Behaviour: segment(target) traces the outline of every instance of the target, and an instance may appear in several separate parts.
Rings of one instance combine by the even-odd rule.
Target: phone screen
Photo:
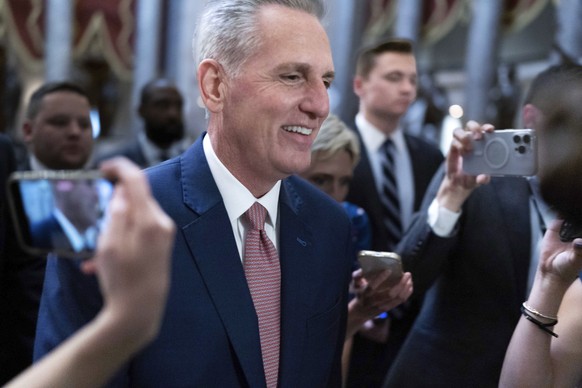
[[[37,255],[56,254],[57,256],[87,258],[93,255],[99,234],[106,222],[108,205],[113,191],[113,183],[99,176],[94,172],[72,174],[64,172],[52,174],[45,173],[41,178],[28,171],[28,174],[15,174],[9,182],[9,193],[14,224],[19,242],[27,252]]]

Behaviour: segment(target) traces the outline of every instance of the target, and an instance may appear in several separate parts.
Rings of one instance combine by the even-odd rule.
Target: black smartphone
[[[563,242],[568,242],[572,241],[577,238],[582,238],[582,220],[565,219],[562,224],[559,233],[560,240]]]
[[[31,171],[15,172],[9,177],[7,186],[10,209],[17,238],[19,243],[25,251],[33,255],[44,256],[51,253],[60,257],[75,258],[88,258],[93,256],[99,233],[102,229],[106,220],[107,207],[113,192],[114,183],[102,177],[99,171],[66,170],[68,171]]]
[[[375,251],[367,250],[363,250],[358,253],[358,261],[363,271],[364,275],[387,269],[391,271],[390,277],[387,279],[387,283],[391,286],[397,284],[403,276],[403,272],[401,258],[397,253],[391,252]]]

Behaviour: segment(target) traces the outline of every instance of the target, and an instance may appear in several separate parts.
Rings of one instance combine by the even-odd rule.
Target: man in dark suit
[[[43,85],[33,92],[28,103],[22,128],[23,138],[29,151],[26,160],[21,161],[23,168],[36,170],[57,169],[79,169],[84,167],[91,155],[93,142],[90,117],[90,103],[87,93],[76,84],[68,82],[52,82]],[[16,240],[14,227],[8,225],[2,272],[0,299],[2,307],[0,318],[2,322],[2,335],[6,335],[8,345],[0,347],[0,385],[31,364],[32,360],[33,344],[46,261],[44,257],[34,257],[23,252]],[[0,156],[7,157],[11,153],[2,151]],[[9,147],[4,143],[3,147]]]
[[[14,362],[14,349],[12,346],[14,339],[10,337],[15,333],[10,332],[10,328],[12,318],[9,314],[11,310],[9,308],[10,304],[9,295],[10,295],[9,282],[10,277],[7,246],[8,242],[14,239],[13,231],[9,224],[10,219],[8,205],[6,195],[6,185],[8,177],[16,168],[16,160],[11,141],[7,136],[0,134],[0,329],[0,367],[0,384],[4,384],[22,368],[20,363],[26,365],[26,360],[24,360],[16,354],[16,357],[19,361]],[[7,231],[11,232],[10,236]]]
[[[467,126],[477,135],[458,129],[441,173],[436,175],[426,195],[420,212],[398,248],[408,269],[413,273],[416,291],[428,290],[422,309],[411,332],[386,380],[386,387],[497,387],[505,352],[520,315],[520,305],[525,299],[536,269],[538,243],[552,216],[537,193],[535,182],[522,177],[489,177],[484,175],[470,176],[462,172],[462,156],[471,150],[471,137],[480,137],[483,130],[492,131],[491,126],[469,122]],[[526,128],[537,128],[548,104],[547,91],[549,87],[567,88],[582,81],[582,66],[574,65],[552,66],[539,74],[533,82],[522,110],[522,122]]]
[[[178,229],[173,256],[173,276],[165,316],[158,339],[121,370],[116,383],[144,387],[175,386],[268,387],[339,386],[341,382],[340,360],[345,334],[348,285],[352,263],[349,220],[341,208],[325,194],[292,174],[307,168],[310,163],[310,147],[329,111],[328,89],[334,73],[329,43],[320,21],[323,13],[322,2],[310,0],[255,1],[253,6],[240,0],[210,1],[197,27],[198,79],[202,99],[209,114],[208,131],[183,155],[147,170],[153,193],[163,208],[174,220]],[[71,261],[55,260],[48,263],[35,349],[36,358],[42,356],[95,314],[100,307],[97,286],[83,277]],[[263,284],[281,293],[269,311],[259,308],[263,301],[252,291],[249,254],[253,249],[248,240],[253,230],[247,219],[248,209],[261,209],[265,209],[267,221],[260,231],[262,244],[270,245],[268,265],[280,265]],[[271,330],[264,331],[264,320],[272,321]],[[280,332],[280,339],[268,338],[275,331]]]
[[[191,143],[185,136],[183,117],[183,97],[179,90],[169,79],[158,78],[149,82],[142,88],[138,113],[143,121],[144,126],[143,131],[138,133],[137,139],[128,142],[114,149],[97,156],[94,161],[97,165],[103,160],[116,156],[125,156],[144,169],[181,154]]]
[[[362,146],[362,157],[355,169],[347,200],[363,208],[369,216],[372,229],[372,249],[382,251],[393,250],[403,232],[409,224],[413,213],[418,209],[427,186],[443,159],[441,152],[434,146],[417,137],[405,134],[400,121],[417,95],[417,74],[416,63],[411,42],[404,40],[392,39],[363,49],[358,58],[353,90],[359,97],[359,109],[354,125]],[[348,387],[378,387],[412,324],[421,303],[418,297],[398,311],[393,311],[388,320],[376,320],[355,336],[348,380]],[[383,146],[391,141],[393,163],[389,169],[396,181],[396,191],[388,195],[383,186],[384,179],[383,164],[388,153]],[[396,221],[399,225],[397,231],[388,221],[386,202],[393,194],[397,199]]]

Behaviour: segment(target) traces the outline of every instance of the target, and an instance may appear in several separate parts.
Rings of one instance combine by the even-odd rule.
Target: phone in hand
[[[536,174],[537,170],[537,138],[534,130],[530,129],[503,129],[488,133],[484,133],[482,139],[477,140],[473,140],[473,151],[463,157],[463,170],[470,175],[488,174],[494,176],[532,176]]]
[[[26,171],[13,173],[8,180],[8,197],[13,223],[18,241],[23,250],[33,255],[42,256],[52,253],[60,257],[75,258],[88,258],[93,256],[99,234],[106,221],[106,210],[113,192],[114,183],[102,177],[99,171],[66,170],[68,171]]]
[[[387,284],[391,286],[396,284],[399,282],[403,275],[402,263],[401,258],[397,253],[380,251],[363,250],[358,253],[358,261],[363,272],[364,276],[387,269],[391,271],[390,277],[386,280]]]
[[[560,240],[563,242],[570,242],[577,238],[582,238],[582,220],[576,219],[568,219],[568,218],[563,221],[559,233]]]

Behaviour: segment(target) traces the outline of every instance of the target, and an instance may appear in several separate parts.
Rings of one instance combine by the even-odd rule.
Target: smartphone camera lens
[[[514,143],[519,144],[521,141],[521,137],[518,135],[514,135],[513,138]]]
[[[529,135],[524,135],[523,138],[523,140],[525,144],[529,144],[531,141],[531,136]]]
[[[516,148],[516,150],[517,150],[519,154],[525,154],[527,150],[525,146],[523,145],[521,145]]]

